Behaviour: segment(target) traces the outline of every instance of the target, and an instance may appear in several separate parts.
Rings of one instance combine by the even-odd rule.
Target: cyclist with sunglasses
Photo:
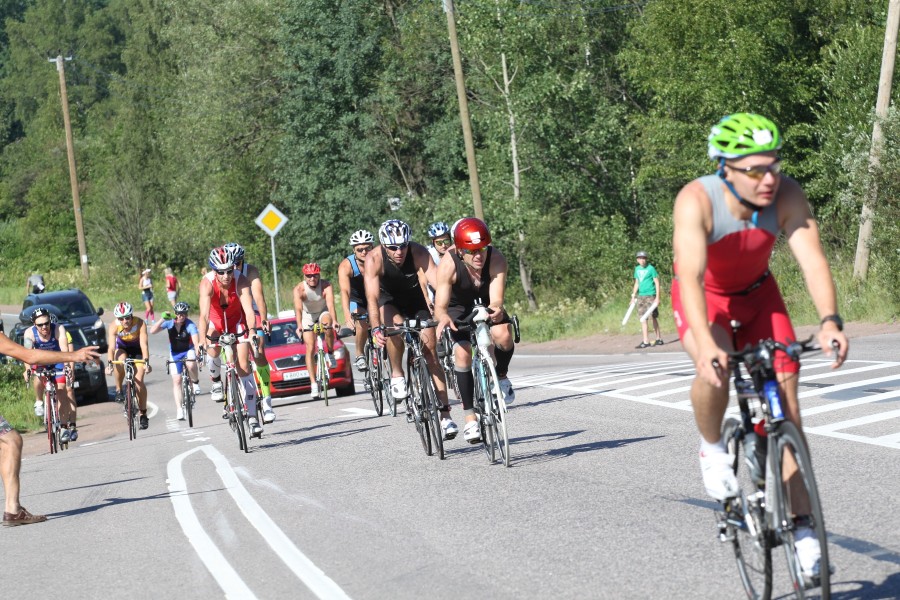
[[[431,239],[431,243],[427,248],[435,264],[438,265],[447,251],[453,244],[451,237],[450,227],[444,221],[439,221],[430,225],[428,229],[428,234]]]
[[[218,402],[224,400],[223,387],[221,380],[221,362],[219,358],[220,347],[205,348],[207,340],[214,342],[224,333],[233,333],[239,336],[249,337],[251,323],[255,321],[251,288],[248,280],[235,270],[235,257],[233,249],[222,246],[211,250],[207,261],[212,270],[202,277],[199,287],[199,317],[198,330],[206,335],[206,340],[200,339],[200,353],[206,356],[206,363],[212,379],[211,398]],[[240,343],[235,346],[236,369],[244,389],[251,434],[258,437],[262,435],[263,429],[259,423],[257,415],[257,388],[250,362],[250,344]]]
[[[402,336],[383,336],[383,323],[400,324],[406,319],[430,319],[432,314],[427,295],[427,284],[434,281],[436,267],[428,251],[424,246],[410,241],[410,228],[404,221],[390,220],[382,224],[379,230],[380,245],[368,257],[365,267],[365,281],[370,323],[375,341],[380,346],[387,346],[392,371],[391,382],[391,395],[397,400],[404,400],[408,395],[407,383],[402,370],[404,347]],[[441,423],[444,439],[454,439],[460,429],[451,419],[444,374],[436,355],[436,339],[434,327],[421,331],[421,341],[441,407]]]
[[[33,310],[31,314],[32,327],[25,330],[23,344],[24,348],[68,352],[72,350],[69,335],[63,326],[58,324],[52,313],[47,308],[39,307]],[[54,366],[57,371],[56,380],[60,422],[66,425],[60,436],[60,442],[76,441],[78,436],[76,425],[77,408],[74,397],[73,382],[67,379],[63,371],[66,365],[74,375],[74,365],[70,363],[64,364],[60,363]],[[33,385],[36,396],[34,407],[35,416],[44,416],[44,385],[40,377],[35,377]],[[26,380],[30,376],[31,366],[26,364]]]
[[[454,321],[469,315],[477,303],[490,308],[491,332],[499,384],[507,405],[514,401],[515,395],[507,374],[514,350],[514,344],[509,318],[503,306],[509,264],[501,251],[491,245],[491,235],[485,223],[478,218],[463,218],[455,224],[453,230],[454,248],[448,252],[438,267],[435,315],[438,321],[437,334],[439,338],[444,329],[449,327],[452,340],[456,375],[465,417],[463,436],[467,442],[476,443],[482,439],[474,408],[474,380],[471,369],[472,357],[469,334],[458,331]]]
[[[258,268],[254,265],[246,262],[244,248],[238,244],[233,242],[225,244],[225,248],[230,250],[234,254],[235,262],[235,269],[249,282],[255,319],[255,327],[258,351],[255,357],[254,369],[259,382],[260,391],[262,395],[263,415],[263,423],[270,423],[274,421],[276,416],[273,410],[269,385],[270,383],[269,365],[265,355],[266,334],[270,333],[270,327],[267,318],[267,305],[264,295],[263,287]]]
[[[155,334],[164,329],[167,330],[170,344],[170,361],[188,360],[193,361],[188,363],[174,362],[169,365],[169,372],[172,378],[177,417],[179,421],[185,419],[182,406],[182,396],[181,377],[186,363],[190,378],[193,384],[195,395],[199,393],[199,367],[196,361],[196,349],[199,345],[199,332],[195,323],[188,318],[189,306],[186,302],[179,302],[174,305],[174,318],[169,312],[164,312],[161,319],[151,327],[150,334]]]
[[[374,239],[372,234],[366,230],[357,230],[350,237],[349,243],[353,248],[353,252],[341,261],[338,268],[338,275],[343,313],[346,319],[345,326],[355,330],[356,354],[355,365],[360,372],[365,371],[367,367],[363,350],[368,333],[367,319],[358,319],[354,320],[354,316],[359,317],[367,314],[367,310],[364,277],[364,268],[367,256],[373,247]]]
[[[834,369],[845,361],[849,345],[837,307],[836,288],[820,240],[817,225],[804,192],[794,179],[782,174],[778,152],[783,142],[776,124],[762,116],[742,112],[724,118],[713,127],[708,138],[708,154],[718,165],[717,173],[689,182],[677,196],[674,209],[674,270],[676,277],[672,287],[672,304],[680,338],[696,366],[697,373],[691,389],[691,398],[700,435],[700,461],[704,484],[709,495],[721,501],[738,493],[738,485],[720,433],[729,393],[726,350],[732,350],[730,320],[741,322],[737,346],[770,338],[785,344],[797,340],[780,291],[769,269],[769,260],[777,237],[783,233],[805,277],[807,287],[822,323],[817,338],[824,352],[830,356],[835,343]],[[775,359],[787,418],[801,428],[798,398],[798,363],[782,355]],[[803,571],[808,573],[818,568],[819,544],[810,532],[797,531],[797,549]]]
[[[138,394],[140,429],[147,429],[149,425],[146,408],[147,402],[147,390],[143,380],[146,371],[147,375],[152,371],[149,361],[148,335],[145,321],[133,315],[133,306],[127,302],[121,302],[116,305],[113,311],[116,321],[108,328],[108,356],[107,375],[115,374],[116,401],[123,404],[125,400],[122,390],[125,373],[124,365],[114,365],[111,361],[129,358],[146,361],[135,365],[135,384]]]
[[[325,327],[325,344],[326,360],[330,368],[336,364],[333,353],[334,343],[334,317],[335,313],[333,288],[331,282],[321,278],[321,268],[316,262],[303,265],[304,280],[297,284],[293,290],[294,305],[298,331],[302,331],[306,352],[306,363],[309,374],[311,388],[310,393],[312,398],[316,398],[320,391],[317,384],[317,373],[315,359],[316,349],[316,334],[311,330],[314,324],[318,323]]]

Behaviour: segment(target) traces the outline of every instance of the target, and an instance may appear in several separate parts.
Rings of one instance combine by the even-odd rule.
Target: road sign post
[[[275,290],[276,314],[280,313],[280,308],[279,289],[277,271],[277,265],[274,240],[276,235],[286,223],[288,219],[283,213],[270,203],[259,215],[254,222],[270,236],[273,268],[273,274]]]

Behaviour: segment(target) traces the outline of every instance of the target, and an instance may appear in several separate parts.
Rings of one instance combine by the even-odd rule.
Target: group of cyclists
[[[786,344],[796,338],[777,284],[768,267],[776,237],[783,233],[804,274],[810,294],[821,319],[818,342],[837,368],[845,361],[849,346],[837,308],[836,290],[808,201],[797,181],[781,173],[781,133],[771,120],[752,113],[735,113],[716,123],[708,136],[708,156],[716,162],[716,172],[686,184],[675,200],[673,247],[675,280],[672,287],[673,313],[681,342],[697,367],[690,394],[700,438],[699,462],[706,491],[720,501],[740,493],[730,457],[720,432],[728,398],[728,351],[733,349],[731,320],[742,323],[736,344],[771,338]],[[402,366],[403,336],[385,336],[385,329],[409,319],[437,322],[420,334],[441,409],[443,439],[453,439],[460,431],[450,414],[446,380],[437,356],[437,342],[448,329],[464,417],[463,438],[475,444],[481,436],[473,406],[474,389],[469,338],[458,331],[456,322],[480,304],[489,308],[494,359],[505,401],[510,404],[516,397],[507,375],[514,348],[510,319],[503,305],[509,264],[483,221],[467,216],[450,227],[442,221],[428,227],[429,247],[412,241],[409,224],[392,218],[378,227],[378,246],[372,233],[361,228],[348,237],[352,251],[340,263],[337,277],[346,327],[355,330],[357,370],[367,369],[362,350],[369,336],[389,353],[391,395],[401,402],[410,393]],[[257,268],[244,262],[244,249],[233,242],[213,249],[207,258],[211,269],[200,282],[199,324],[189,321],[187,303],[176,303],[174,318],[165,318],[150,331],[168,330],[173,358],[205,359],[212,380],[211,397],[222,400],[219,349],[214,343],[221,333],[257,334],[260,348],[253,359],[248,343],[237,345],[237,370],[244,389],[252,434],[261,435],[255,400],[262,393],[263,422],[273,422],[263,333],[268,331],[267,309]],[[304,332],[310,381],[315,382],[313,324],[326,328],[326,351],[331,362],[336,318],[333,286],[315,262],[303,266],[303,280],[293,289],[297,325]],[[133,315],[133,307],[124,301],[113,309],[117,323],[109,331],[109,360],[131,357],[145,361],[137,370],[141,429],[147,427],[145,373],[150,371],[146,322]],[[54,323],[49,312],[37,310],[25,342],[38,349],[68,350],[64,328]],[[796,362],[780,356],[775,363],[787,418],[800,427]],[[818,541],[798,525],[795,545],[805,574],[821,570]],[[61,410],[71,440],[76,439],[73,404],[63,390],[60,396],[68,408]],[[123,368],[110,364],[109,371],[115,370],[117,397],[121,399]],[[192,381],[198,383],[196,365],[188,370]],[[181,365],[172,366],[173,379],[181,376]],[[174,385],[177,405],[180,411],[178,384]],[[786,468],[785,480],[795,475]]]

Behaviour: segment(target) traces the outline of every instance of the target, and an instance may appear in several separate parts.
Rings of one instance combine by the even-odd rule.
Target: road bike
[[[748,597],[754,600],[768,600],[772,594],[772,548],[783,546],[795,597],[803,599],[806,590],[817,586],[822,599],[830,598],[830,567],[824,517],[808,448],[801,431],[785,416],[774,365],[776,352],[782,352],[791,360],[797,361],[804,352],[820,349],[810,340],[783,344],[770,339],[729,354],[729,365],[740,411],[739,418],[729,417],[723,424],[723,440],[734,459],[733,467],[741,489],[739,496],[724,501],[724,512],[717,513],[718,538],[732,546],[740,576]],[[801,568],[795,547],[798,530],[810,527],[821,549],[820,571],[817,577],[806,577]],[[782,475],[795,469],[794,473],[786,483]],[[732,321],[735,339],[740,323]],[[747,373],[749,380],[742,375],[742,367]]]
[[[460,331],[469,331],[472,356],[472,372],[475,384],[474,402],[473,406],[479,421],[482,443],[490,462],[495,462],[499,458],[507,468],[511,463],[507,422],[507,408],[503,393],[499,385],[499,380],[491,351],[493,343],[490,331],[490,314],[493,310],[481,305],[476,305],[472,313],[465,318],[455,322]]]
[[[408,383],[407,410],[407,421],[413,423],[419,435],[425,453],[429,456],[437,454],[441,460],[445,459],[440,411],[442,407],[438,401],[435,387],[424,353],[420,335],[422,330],[435,327],[437,323],[432,320],[407,319],[401,324],[385,328],[384,332],[385,336],[403,335],[407,346],[407,379]]]
[[[71,379],[72,374],[67,365],[62,371],[58,371],[54,366],[37,366],[30,370],[28,380],[32,377],[37,377],[42,381],[44,388],[44,422],[48,436],[50,454],[56,453],[61,449],[68,449],[68,441],[62,441],[62,426],[59,415],[59,409],[57,397],[56,377],[63,373],[66,377],[67,381]]]
[[[136,419],[138,418],[139,406],[138,394],[135,381],[136,365],[147,364],[145,360],[130,358],[127,357],[122,360],[118,360],[109,361],[110,364],[117,365],[124,365],[125,372],[124,383],[124,400],[125,404],[124,411],[125,417],[128,422],[129,440],[135,440],[137,433],[137,428]]]
[[[331,329],[333,326],[325,326],[319,323],[315,323],[311,328],[304,329],[304,331],[311,331],[314,333],[316,342],[316,352],[314,358],[314,364],[316,372],[315,377],[315,381],[319,391],[319,396],[323,398],[326,406],[329,406],[328,391],[328,387],[330,380],[330,372],[325,350],[325,331]]]
[[[188,421],[189,427],[193,427],[193,417],[192,413],[195,402],[195,397],[193,385],[188,372],[188,362],[199,362],[195,359],[190,359],[187,358],[178,360],[166,360],[167,367],[172,364],[182,364],[181,383],[182,398],[181,401],[182,413]],[[202,363],[198,363],[198,367],[202,368]]]
[[[385,396],[390,396],[389,385],[385,387],[382,372],[386,365],[382,355],[382,349],[375,344],[371,328],[367,328],[367,338],[363,348],[363,354],[366,365],[366,370],[364,374],[364,387],[371,395],[377,416],[382,416],[384,411]],[[354,323],[365,321],[367,326],[368,314],[357,315],[352,315]],[[395,417],[396,413],[395,407],[392,412]]]
[[[225,418],[227,418],[231,429],[238,435],[239,449],[249,454],[249,449],[247,429],[249,428],[249,414],[245,402],[245,397],[243,385],[238,374],[235,362],[235,346],[240,343],[249,343],[248,339],[238,341],[237,335],[233,333],[220,334],[217,340],[209,344],[209,347],[218,347],[223,349],[224,361],[224,386],[223,384]]]

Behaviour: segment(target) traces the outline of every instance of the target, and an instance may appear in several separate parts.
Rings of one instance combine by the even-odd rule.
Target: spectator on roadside
[[[643,251],[637,251],[636,257],[638,264],[635,268],[633,276],[634,282],[632,301],[636,300],[636,310],[641,323],[643,340],[637,349],[643,349],[654,345],[658,346],[665,344],[661,338],[658,320],[659,313],[658,308],[660,296],[660,283],[659,276],[656,270],[649,262],[647,253]],[[652,319],[656,340],[652,345],[649,340],[648,319]],[[645,320],[644,316],[653,306],[651,315]]]
[[[152,325],[155,320],[154,305],[154,298],[152,286],[152,281],[150,276],[151,272],[150,268],[144,269],[139,277],[139,287],[145,307],[145,321]]]
[[[45,289],[44,279],[42,274],[34,273],[26,280],[26,295],[33,294],[43,293]]]
[[[37,523],[46,521],[47,517],[42,515],[33,515],[20,504],[20,478],[21,458],[23,441],[21,436],[0,414],[0,472],[5,494],[5,504],[2,525],[7,527]],[[0,353],[22,361],[28,364],[56,364],[60,362],[96,362],[99,357],[97,346],[85,347],[73,352],[59,352],[48,350],[28,349],[10,340],[0,332]]]
[[[173,271],[170,267],[166,267],[165,272],[167,291],[167,296],[173,308],[174,308],[178,300],[178,296],[180,292],[180,282],[174,275]]]

